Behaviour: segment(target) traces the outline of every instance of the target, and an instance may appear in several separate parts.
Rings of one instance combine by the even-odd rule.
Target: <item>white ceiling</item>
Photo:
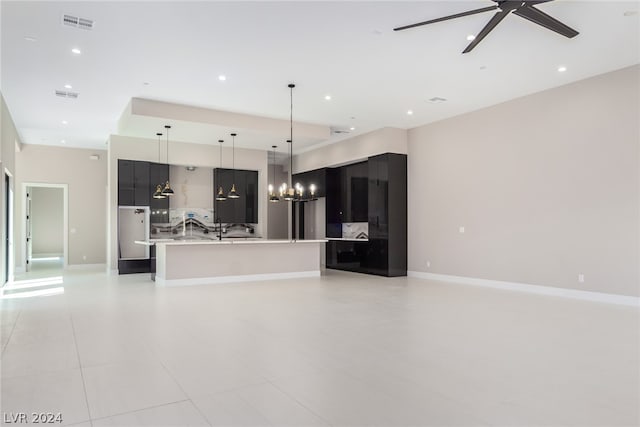
[[[640,62],[640,34],[638,14],[624,16],[625,11],[638,11],[638,1],[576,1],[558,0],[536,6],[580,32],[578,37],[570,40],[516,16],[509,16],[471,53],[462,55],[467,35],[477,33],[491,17],[491,12],[395,33],[394,27],[494,4],[488,0],[469,1],[373,2],[177,2],[22,2],[2,1],[2,51],[1,76],[2,92],[25,143],[61,145],[103,149],[109,134],[116,132],[118,120],[132,96],[280,119],[289,118],[289,81],[298,84],[294,92],[294,120],[345,129],[356,126],[352,135],[386,126],[410,128]],[[65,27],[60,23],[63,12],[96,21],[92,32]],[[81,96],[76,100],[62,99],[53,95],[68,82]],[[267,149],[272,144],[257,137],[237,145]],[[426,101],[436,95],[449,101],[435,105]],[[73,46],[82,49],[82,55],[71,54]],[[560,64],[569,68],[565,73],[556,72]],[[225,135],[211,135],[212,144]],[[218,80],[219,73],[227,76],[225,83]]]

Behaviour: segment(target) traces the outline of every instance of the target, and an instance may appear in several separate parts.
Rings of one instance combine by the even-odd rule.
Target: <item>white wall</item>
[[[640,295],[640,198],[639,126],[640,68],[635,66],[532,95],[409,131],[408,181],[409,235],[409,270],[542,285],[635,296]],[[578,274],[584,274],[584,283],[577,282]],[[459,226],[465,226],[465,234],[459,234]]]
[[[16,256],[16,266],[24,269],[25,253],[24,243],[25,233],[23,217],[23,201],[25,197],[22,183],[68,184],[68,265],[87,264],[105,264],[106,190],[106,151],[25,144],[20,152],[16,154],[16,220],[14,225]],[[99,154],[100,160],[89,160],[91,154]]]
[[[31,187],[29,190],[31,198],[32,250],[32,255],[52,255],[54,254],[62,256],[64,248],[63,238],[64,226],[64,217],[63,194],[64,190],[60,188],[36,187]]]
[[[407,130],[387,127],[351,138],[294,156],[293,171],[297,173],[321,168],[347,164],[365,160],[371,156],[387,153],[407,154]]]
[[[158,139],[139,138],[111,135],[108,144],[108,231],[107,248],[109,268],[113,270],[117,269],[117,159],[125,159],[158,162]],[[267,151],[236,148],[235,159],[235,167],[239,169],[258,170],[258,186],[259,190],[258,199],[259,222],[256,227],[256,234],[265,237],[268,217],[267,206]],[[169,163],[173,165],[191,165],[201,168],[213,168],[220,167],[219,148],[217,143],[211,145],[187,143],[169,140]],[[225,147],[223,151],[223,168],[231,168],[232,151],[230,147]],[[162,162],[166,160],[163,147]]]

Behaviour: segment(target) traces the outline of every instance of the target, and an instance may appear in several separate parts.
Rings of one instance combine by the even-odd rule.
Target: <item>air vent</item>
[[[88,30],[92,30],[94,26],[94,21],[89,19],[77,17],[72,15],[64,14],[62,18],[62,22],[64,26],[66,26]]]
[[[428,100],[429,102],[434,103],[446,102],[447,100],[447,99],[439,97],[433,97]]]
[[[79,94],[75,92],[70,92],[66,91],[56,90],[55,92],[56,96],[65,98],[76,99],[78,98]]]

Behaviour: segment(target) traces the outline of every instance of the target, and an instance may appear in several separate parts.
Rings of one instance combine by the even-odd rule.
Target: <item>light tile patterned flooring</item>
[[[322,278],[265,282],[156,289],[146,275],[110,276],[98,271],[66,271],[62,284],[26,289],[65,287],[62,295],[0,300],[1,339],[2,343],[0,413],[62,412],[65,425],[92,426],[338,426],[517,425],[630,426],[640,424],[638,404],[640,385],[640,314],[636,308],[405,278],[385,278],[329,271]],[[54,270],[33,272],[33,277],[61,274]]]

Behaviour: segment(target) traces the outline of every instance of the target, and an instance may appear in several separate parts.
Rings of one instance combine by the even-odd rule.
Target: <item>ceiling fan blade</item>
[[[466,16],[485,12],[495,10],[499,7],[496,5],[469,11],[447,16],[435,19],[404,26],[392,29],[395,31],[399,31],[434,23]]]
[[[580,33],[545,13],[534,7],[529,5],[526,5],[515,10],[513,13],[523,18],[535,23],[571,39]]]
[[[474,49],[505,17],[509,14],[509,10],[503,10],[496,13],[480,32],[476,37],[467,47],[462,53],[467,53]]]

